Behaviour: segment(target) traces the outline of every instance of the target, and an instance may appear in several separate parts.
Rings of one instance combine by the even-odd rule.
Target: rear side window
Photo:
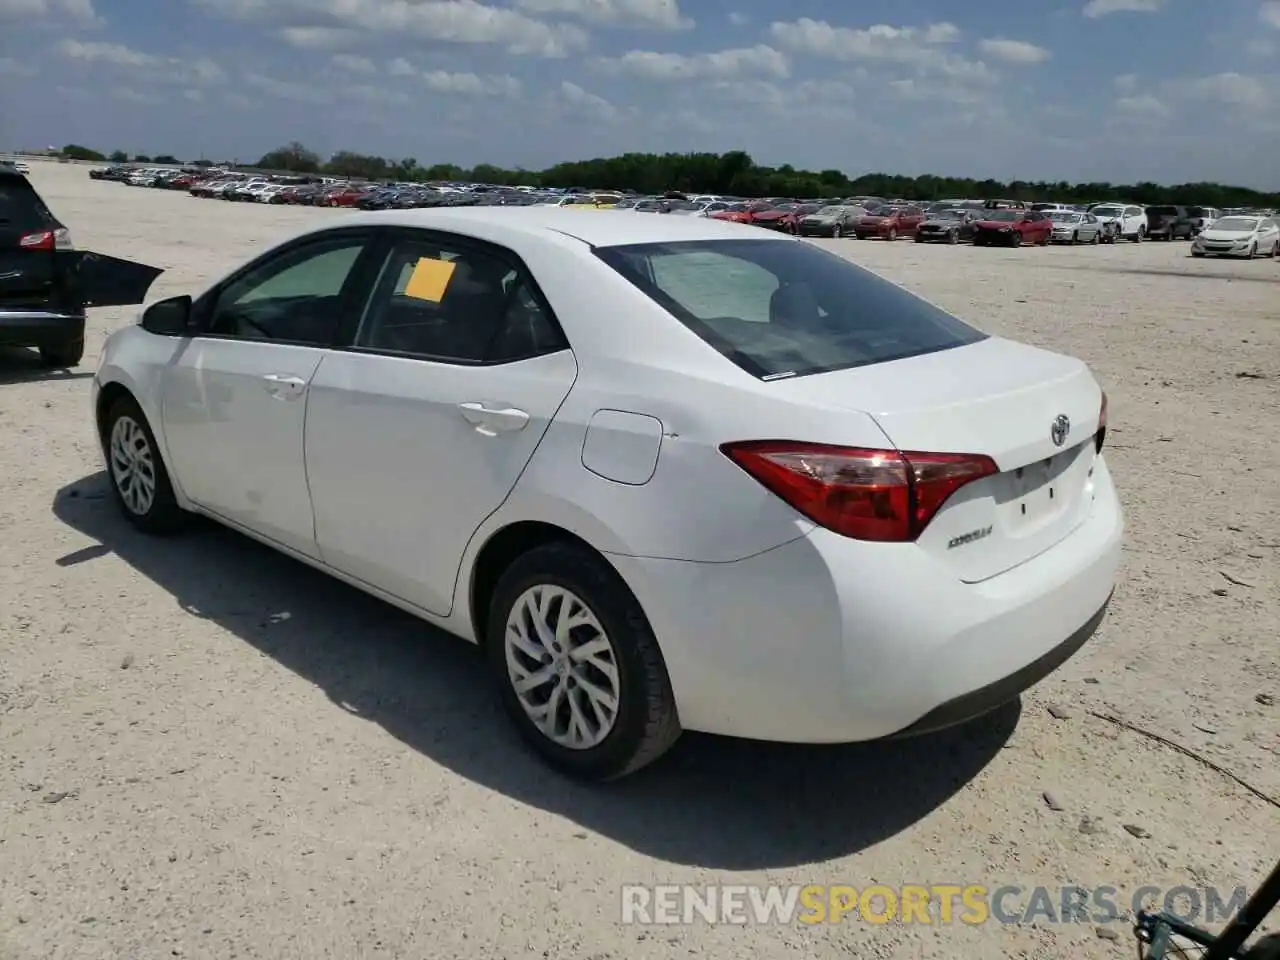
[[[985,334],[888,281],[814,245],[785,240],[706,240],[596,248],[597,255],[743,371],[764,379],[803,375],[890,361],[971,344],[987,338]]]
[[[23,229],[47,228],[60,225],[31,185],[24,176],[13,174],[0,174],[0,226]]]

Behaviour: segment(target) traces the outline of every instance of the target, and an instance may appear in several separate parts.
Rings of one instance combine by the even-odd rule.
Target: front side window
[[[986,335],[883,278],[817,246],[782,240],[705,240],[596,248],[598,256],[734,364],[756,377],[771,378],[808,374],[890,361],[965,345],[985,339]]]
[[[428,236],[398,240],[387,256],[355,337],[355,347],[447,362],[490,363],[523,359],[564,348],[565,344],[557,326],[536,295],[531,284],[513,262],[496,254]]]
[[[264,340],[321,345],[331,344],[340,318],[343,291],[366,244],[366,236],[348,234],[320,239],[293,247],[255,266],[234,280],[218,295],[207,330],[212,334],[252,340]]]

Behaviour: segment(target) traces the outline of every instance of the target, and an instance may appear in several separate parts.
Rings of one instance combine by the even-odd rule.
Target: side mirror
[[[142,328],[151,333],[164,336],[183,336],[191,333],[192,296],[182,295],[157,302],[144,311],[141,322]]]

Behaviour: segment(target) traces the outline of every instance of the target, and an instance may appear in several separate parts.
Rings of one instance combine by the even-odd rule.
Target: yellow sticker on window
[[[404,296],[437,303],[441,301],[456,267],[456,263],[432,258],[419,258],[404,289]]]

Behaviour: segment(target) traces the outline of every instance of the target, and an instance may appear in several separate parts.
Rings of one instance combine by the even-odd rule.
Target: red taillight
[[[1102,391],[1098,428],[1095,437],[1096,452],[1100,453],[1104,444],[1107,425],[1108,413],[1108,400],[1105,391]]]
[[[725,444],[720,450],[749,474],[799,512],[827,529],[855,539],[884,542],[905,542],[915,540],[954,491],[975,480],[998,473],[998,467],[990,457],[979,455],[893,451],[778,441],[753,441]]]
[[[55,249],[56,241],[56,233],[52,230],[46,230],[27,233],[20,236],[18,243],[19,247],[26,250],[46,250],[51,251]]]

